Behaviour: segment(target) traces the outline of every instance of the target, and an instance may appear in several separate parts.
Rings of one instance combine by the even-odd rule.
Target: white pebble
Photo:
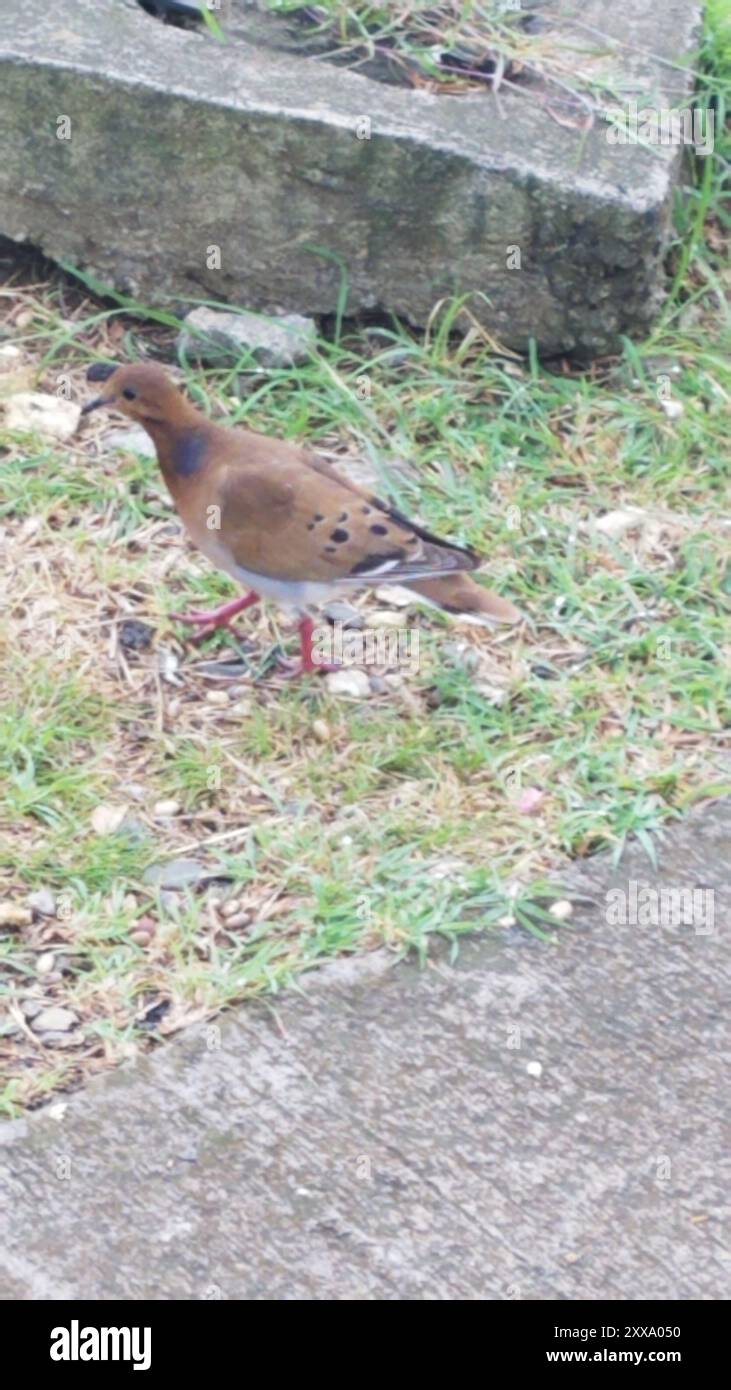
[[[111,835],[118,831],[127,813],[127,805],[119,805],[99,804],[93,811],[90,818],[92,829],[99,835]]]
[[[219,706],[229,705],[229,700],[228,691],[215,689],[207,692],[206,696],[206,700],[209,704]]]
[[[153,814],[157,817],[172,817],[177,815],[180,810],[180,804],[176,801],[171,799],[157,801],[153,808]]]
[[[530,1076],[538,1078],[542,1075],[543,1067],[541,1063],[537,1061],[533,1061],[526,1064],[526,1071]]]
[[[326,686],[329,693],[333,695],[354,698],[365,698],[371,693],[369,678],[365,672],[356,668],[344,668],[344,669],[329,673],[325,676]]]
[[[49,890],[44,888],[32,893],[28,896],[28,906],[36,913],[45,917],[51,917],[56,915],[56,904],[54,896]]]
[[[573,912],[573,904],[568,900],[558,900],[549,907],[549,913],[555,918],[560,921],[566,920],[572,916]]]
[[[245,911],[241,911],[225,919],[228,927],[235,928],[248,925],[250,921],[250,914]]]
[[[41,1011],[33,1020],[33,1029],[38,1032],[57,1031],[68,1031],[77,1025],[79,1021],[77,1016],[72,1012],[62,1007],[52,1006]]]

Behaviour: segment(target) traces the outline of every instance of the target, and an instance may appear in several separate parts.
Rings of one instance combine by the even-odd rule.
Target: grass
[[[452,97],[484,92],[518,91],[526,100],[538,102],[550,120],[588,130],[597,118],[616,123],[629,98],[649,94],[638,90],[637,80],[628,69],[626,47],[610,21],[607,33],[558,7],[532,12],[529,7],[497,0],[389,0],[389,4],[365,0],[326,0],[320,4],[302,5],[300,0],[264,0],[264,7],[288,21],[289,32],[323,60],[337,60],[376,77]],[[719,34],[724,25],[723,0],[712,0],[710,24]],[[641,141],[652,154],[655,146]]]
[[[456,304],[446,306],[420,339],[395,324],[375,331],[347,323],[300,368],[265,372],[245,357],[231,369],[202,371],[181,361],[180,377],[208,411],[277,435],[310,440],[345,468],[364,468],[431,526],[488,552],[490,581],[527,612],[525,627],[496,636],[413,608],[406,620],[420,632],[418,672],[386,671],[368,701],[343,702],[316,682],[290,687],[276,676],[268,657],[288,636],[276,614],[256,611],[242,621],[243,643],[222,634],[200,652],[184,645],[170,612],[229,596],[232,587],[181,539],[154,462],[108,446],[114,422],[100,418],[63,447],[6,431],[0,438],[0,524],[7,596],[0,621],[6,699],[0,723],[0,903],[23,909],[32,891],[52,892],[57,915],[0,929],[0,1054],[4,1062],[0,1112],[11,1114],[149,1047],[155,1040],[253,994],[278,990],[325,959],[380,947],[425,958],[436,935],[456,946],[464,932],[515,926],[543,938],[559,930],[550,909],[567,862],[639,838],[651,861],[664,828],[689,808],[729,791],[728,484],[729,371],[724,166],[720,147],[680,200],[668,271],[672,292],[654,334],[587,372],[499,356]],[[3,397],[33,382],[52,392],[62,372],[82,399],[85,366],[97,357],[173,356],[175,316],[97,297],[82,283],[25,258],[4,288],[5,338],[20,354],[0,361]],[[27,1002],[63,1003],[81,1026],[45,1047],[23,1017]],[[207,877],[187,892],[163,892],[144,875],[177,855],[198,859]],[[712,71],[712,59],[728,51],[712,7],[703,66],[721,117],[728,88]],[[241,663],[240,673],[225,685],[206,666],[217,658]],[[149,646],[124,646],[125,624],[135,621],[149,630]],[[115,830],[99,830],[99,807],[120,812]],[[373,594],[362,601],[367,615],[385,607]]]

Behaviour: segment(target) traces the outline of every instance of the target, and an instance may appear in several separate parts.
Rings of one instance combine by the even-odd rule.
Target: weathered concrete
[[[587,134],[559,123],[546,108],[544,88],[453,98],[393,87],[311,57],[235,42],[222,46],[203,34],[163,26],[129,0],[66,0],[61,10],[43,0],[9,0],[0,34],[0,122],[4,150],[0,173],[0,233],[38,244],[52,257],[85,266],[107,282],[148,302],[211,298],[266,312],[284,308],[312,315],[334,311],[343,272],[348,277],[348,311],[389,309],[420,325],[444,295],[475,291],[474,312],[500,340],[523,349],[532,335],[544,352],[573,351],[587,356],[613,345],[618,333],[643,332],[657,307],[661,259],[681,151],[608,144],[603,121]],[[602,61],[626,94],[654,107],[684,104],[691,80],[670,65],[692,52],[699,7],[688,0],[668,0],[661,6],[549,0],[541,14],[576,12],[625,45]]]
[[[378,954],[358,966],[342,962],[312,978],[304,992],[240,1011],[217,1027],[188,1034],[127,1074],[117,1073],[72,1098],[61,1122],[46,1113],[0,1128],[0,1287],[4,1298],[493,1299],[720,1299],[731,1294],[729,1092],[729,890],[730,802],[693,817],[669,834],[656,874],[640,850],[632,849],[619,872],[599,860],[574,876],[574,896],[589,895],[577,916],[548,947],[516,932],[508,942],[482,939],[466,945],[456,968],[440,959],[422,972]],[[714,890],[714,920],[677,928],[607,924],[605,892],[628,882]]]

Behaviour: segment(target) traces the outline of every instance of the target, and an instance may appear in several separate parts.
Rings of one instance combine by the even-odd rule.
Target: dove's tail
[[[502,624],[516,624],[522,620],[523,614],[508,600],[483,587],[466,573],[460,572],[456,574],[409,583],[408,587],[430,603],[452,614],[461,615],[491,626]]]

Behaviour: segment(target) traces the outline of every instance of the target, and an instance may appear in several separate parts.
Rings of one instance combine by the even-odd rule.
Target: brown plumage
[[[245,430],[226,428],[208,421],[177,389],[160,366],[151,364],[120,366],[97,364],[86,373],[90,381],[105,381],[104,394],[86,405],[83,413],[107,404],[140,422],[153,440],[161,470],[179,514],[194,543],[218,567],[250,586],[251,594],[211,613],[182,615],[206,632],[230,622],[233,615],[262,594],[300,612],[304,669],[313,669],[306,647],[313,625],[305,610],[337,591],[355,591],[372,584],[397,583],[408,586],[429,602],[455,613],[468,613],[486,620],[516,622],[521,616],[511,603],[481,588],[468,574],[482,562],[475,551],[435,536],[380,499],[347,480],[308,448]]]

